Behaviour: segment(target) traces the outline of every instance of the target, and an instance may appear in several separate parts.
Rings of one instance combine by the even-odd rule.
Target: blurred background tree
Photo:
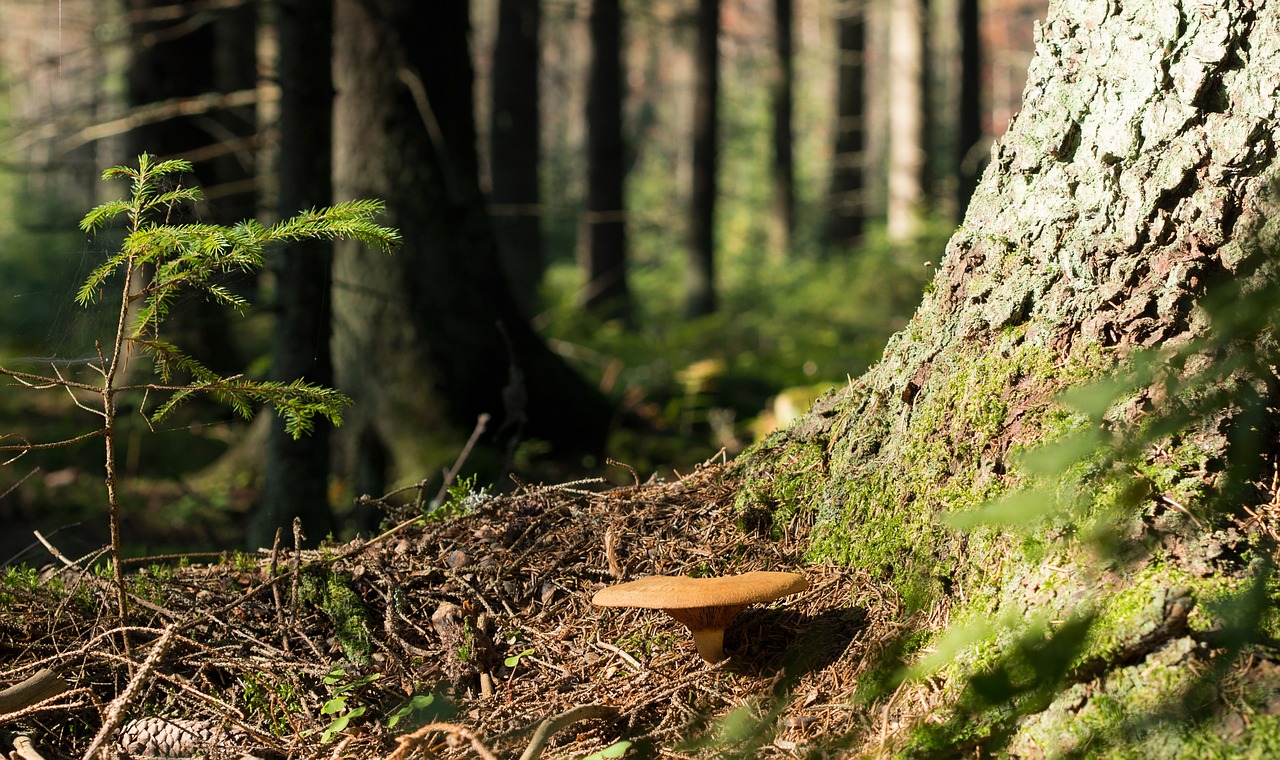
[[[267,305],[235,328],[201,301],[184,304],[176,316],[188,344],[208,364],[324,380],[331,359],[339,387],[359,400],[351,427],[291,449],[265,425],[181,423],[152,435],[140,422],[126,444],[133,534],[180,546],[239,543],[254,509],[264,516],[252,540],[261,544],[286,517],[313,510],[307,532],[348,531],[362,524],[351,497],[425,479],[437,483],[481,413],[494,421],[468,465],[505,488],[507,471],[529,480],[598,470],[605,454],[647,471],[689,465],[725,448],[734,453],[808,397],[865,369],[913,310],[994,138],[1016,108],[1042,2],[935,2],[914,7],[911,23],[890,26],[894,4],[884,0],[622,0],[515,2],[484,0],[436,6],[346,0],[333,10],[351,23],[327,46],[325,5],[249,0],[183,1],[0,0],[0,151],[0,350],[7,358],[82,367],[99,327],[71,307],[70,294],[98,253],[75,232],[75,220],[99,198],[98,172],[142,150],[191,159],[209,200],[197,212],[212,221],[273,217],[309,205],[350,196],[384,197],[407,245],[393,260],[349,248],[338,251],[331,276],[324,247],[279,253],[265,277],[232,283]],[[49,529],[77,521],[77,478],[94,476],[84,458],[72,451],[21,459],[0,472],[0,517]],[[37,437],[60,424],[59,399],[15,401],[1,395],[0,429]],[[908,158],[917,187],[906,203],[916,223],[889,236],[890,169]],[[328,94],[327,57],[337,77],[336,141],[326,150]],[[918,82],[909,98],[891,76]],[[696,299],[684,283],[696,271]]]

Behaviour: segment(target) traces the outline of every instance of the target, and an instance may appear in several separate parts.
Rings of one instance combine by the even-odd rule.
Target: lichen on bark
[[[1197,646],[1174,659],[1169,653],[1198,614],[1212,630],[1215,611],[1204,603],[1228,583],[1246,583],[1245,562],[1208,562],[1203,573],[1189,571],[1219,525],[1206,524],[1199,535],[1188,522],[1159,531],[1136,517],[1122,528],[1151,550],[1143,559],[1099,570],[1083,543],[1044,535],[1022,544],[998,530],[961,531],[947,527],[938,517],[971,509],[1030,478],[1017,464],[1019,449],[1057,437],[1085,423],[1057,401],[1061,391],[1108,372],[1137,348],[1181,345],[1205,332],[1201,302],[1212,283],[1242,275],[1255,265],[1248,243],[1269,212],[1267,199],[1280,132],[1280,7],[1229,0],[1225,3],[1072,1],[1051,3],[1047,20],[1039,26],[1022,109],[992,153],[992,161],[916,315],[865,375],[817,403],[807,416],[741,457],[738,506],[746,514],[807,515],[813,522],[811,556],[865,568],[912,609],[949,606],[956,617],[1028,618],[1031,610],[1093,609],[1089,667],[1071,671],[1070,684],[1092,684],[1091,694],[1118,702],[1112,713],[1133,717],[1149,709],[1138,697],[1107,687],[1124,669],[1165,658],[1178,667],[1209,659],[1208,647]],[[1170,498],[1189,514],[1203,508],[1207,463],[1230,456],[1229,411],[1203,435],[1190,431],[1137,465],[1143,478],[1182,489],[1144,487],[1142,499]],[[1047,720],[1003,729],[1015,748],[1037,744]],[[1045,599],[1042,568],[1046,550],[1056,552],[1055,565],[1070,577]],[[1124,597],[1133,594],[1190,601],[1126,608],[1107,606],[1108,593]],[[1108,712],[1086,698],[1071,710]],[[1129,508],[1122,499],[1097,509]],[[967,588],[963,605],[952,590]]]

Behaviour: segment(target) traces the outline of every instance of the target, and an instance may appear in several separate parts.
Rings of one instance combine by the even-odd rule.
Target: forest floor
[[[0,585],[0,687],[41,682],[48,700],[7,714],[0,690],[0,754],[29,741],[43,758],[82,757],[95,741],[135,756],[282,757],[617,757],[629,752],[662,757],[730,756],[751,757],[837,756],[872,749],[901,728],[900,721],[928,714],[929,684],[910,684],[871,709],[854,694],[860,677],[884,680],[884,655],[903,635],[900,601],[852,569],[804,564],[808,525],[758,533],[739,525],[733,510],[734,480],[729,465],[711,462],[676,480],[602,490],[595,481],[525,488],[518,493],[451,504],[446,519],[421,519],[418,504],[387,505],[395,527],[374,539],[299,551],[283,547],[196,564],[189,558],[153,557],[130,564],[130,625],[121,625],[108,575],[67,559],[27,578],[11,570]],[[807,575],[807,591],[742,613],[726,633],[727,660],[711,667],[698,658],[687,630],[660,611],[593,608],[591,594],[609,584],[649,574],[732,575],[753,570],[790,570]]]

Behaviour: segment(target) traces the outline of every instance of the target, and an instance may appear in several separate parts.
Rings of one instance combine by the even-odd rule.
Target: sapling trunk
[[[124,280],[117,326],[109,362],[99,353],[104,378],[102,396],[103,415],[104,419],[105,483],[108,500],[110,545],[113,579],[116,588],[117,602],[122,625],[126,623],[128,610],[127,594],[123,575],[122,554],[122,543],[120,533],[120,508],[116,476],[115,424],[117,410],[115,385],[124,357],[125,333],[135,270],[134,258],[129,257],[125,265]],[[131,215],[131,231],[137,231],[139,215]]]

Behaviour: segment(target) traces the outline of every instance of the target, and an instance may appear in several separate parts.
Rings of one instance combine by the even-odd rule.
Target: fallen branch
[[[13,738],[13,744],[14,750],[11,756],[18,760],[46,760],[35,748],[33,743],[28,736],[18,735]]]
[[[62,677],[53,670],[44,668],[25,680],[0,692],[0,716],[13,713],[67,691],[70,687]]]
[[[136,696],[149,681],[161,659],[168,651],[180,626],[170,625],[155,643],[142,665],[123,691],[110,703],[103,723],[84,755],[84,760],[96,760],[106,741],[113,736],[124,721],[126,709],[130,706]]]

